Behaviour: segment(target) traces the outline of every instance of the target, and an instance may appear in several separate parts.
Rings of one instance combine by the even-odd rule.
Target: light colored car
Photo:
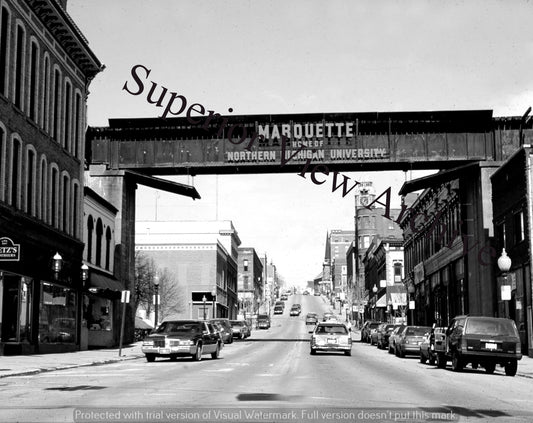
[[[399,337],[405,329],[407,325],[401,325],[397,327],[396,327],[390,335],[389,338],[388,352],[393,355],[396,351],[396,342]]]
[[[319,322],[312,332],[310,343],[310,354],[315,355],[319,351],[337,351],[344,352],[344,354],[350,356],[352,349],[352,341],[351,334],[348,328],[343,323],[323,322]]]
[[[250,336],[251,335],[251,331],[249,327],[245,321],[243,320],[230,320],[230,323],[232,327],[233,335],[233,336],[238,338],[240,339],[244,339]]]
[[[420,354],[420,345],[422,344],[424,337],[431,333],[431,327],[421,326],[407,326],[400,336],[396,339],[396,351],[398,356],[403,358],[407,354]]]

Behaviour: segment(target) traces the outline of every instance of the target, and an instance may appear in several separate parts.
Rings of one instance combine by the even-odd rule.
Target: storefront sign
[[[20,244],[15,244],[11,239],[3,236],[0,240],[0,261],[20,261]]]

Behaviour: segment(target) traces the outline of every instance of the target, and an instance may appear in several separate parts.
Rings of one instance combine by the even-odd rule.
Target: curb
[[[66,370],[76,368],[84,367],[97,366],[119,362],[133,360],[137,359],[144,358],[144,355],[139,355],[130,357],[122,358],[111,359],[99,361],[95,361],[90,363],[86,363],[54,367],[44,368],[32,370],[23,371],[0,375],[0,379],[9,377],[33,375],[48,372]]]

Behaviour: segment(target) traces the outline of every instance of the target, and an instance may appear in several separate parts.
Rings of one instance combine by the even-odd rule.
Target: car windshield
[[[501,335],[516,336],[516,331],[512,321],[508,320],[501,319],[484,319],[470,318],[466,324],[465,333],[469,334],[486,335]]]
[[[197,333],[201,332],[202,328],[200,323],[190,322],[164,322],[156,329],[155,333],[173,333],[177,332],[192,333]]]
[[[241,327],[245,325],[246,324],[242,321],[232,321],[231,324],[231,326],[241,326]]]
[[[316,333],[321,334],[348,334],[348,332],[345,326],[341,325],[319,325],[316,330]]]
[[[406,332],[406,336],[423,336],[431,331],[431,328],[429,327],[410,327],[412,328],[407,328]]]
[[[377,328],[380,324],[381,323],[370,323],[369,326],[369,328],[373,329]]]

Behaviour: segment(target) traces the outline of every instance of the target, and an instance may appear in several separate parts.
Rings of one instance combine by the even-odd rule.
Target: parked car
[[[323,314],[322,321],[324,322],[328,321],[330,319],[334,318],[334,314],[331,312],[326,312]]]
[[[202,355],[210,354],[213,359],[218,359],[223,343],[219,333],[212,324],[206,321],[188,320],[163,321],[154,332],[144,339],[141,350],[145,354],[147,362],[153,362],[158,357],[168,357],[173,360],[180,356],[191,356],[193,360],[198,361],[202,360]]]
[[[435,344],[441,345],[445,338],[446,327],[433,327],[430,333],[425,336],[420,346],[420,362],[424,364],[427,362],[431,365],[434,365],[436,362]]]
[[[259,314],[257,318],[257,328],[262,329],[268,329],[271,327],[271,323],[270,316],[266,314]]]
[[[343,352],[347,355],[351,355],[352,345],[352,340],[350,332],[344,324],[340,323],[320,322],[316,326],[312,332],[310,343],[310,354],[315,355],[317,351],[339,351]]]
[[[318,290],[314,292],[314,296],[320,296],[321,295],[320,290],[319,292]]]
[[[318,322],[318,317],[317,313],[311,312],[306,314],[306,325],[315,324],[315,326]]]
[[[365,322],[361,331],[361,341],[369,343],[371,339],[371,335],[372,331],[376,331],[378,326],[383,322],[377,321],[369,320]]]
[[[487,373],[493,373],[497,364],[504,367],[506,376],[516,376],[518,361],[522,358],[520,338],[514,321],[510,319],[480,316],[457,316],[452,321],[446,331],[445,341],[440,348],[436,347],[438,367],[445,368],[447,360],[451,360],[453,371],[460,371],[470,362],[475,369],[480,365],[485,368]]]
[[[396,339],[396,355],[403,358],[408,354],[414,354],[418,355],[420,352],[420,346],[425,336],[431,332],[431,327],[425,326],[416,326],[408,325],[405,329]]]
[[[231,344],[233,341],[233,333],[231,325],[229,319],[221,318],[217,318],[219,319],[211,319],[210,322],[214,324],[218,329],[222,339],[225,344]]]
[[[376,339],[375,343],[376,343],[378,348],[381,349],[385,349],[388,345],[388,338],[396,326],[396,325],[392,324],[382,323],[382,324],[378,326],[378,329],[376,333]],[[372,341],[371,339],[371,343],[372,345]]]
[[[287,301],[288,299],[288,295],[286,294],[282,294],[280,298],[282,301]]]
[[[390,335],[389,338],[388,352],[391,354],[395,353],[396,349],[396,341],[405,329],[406,327],[407,326],[402,324],[402,325],[397,326]]]
[[[240,339],[244,339],[250,336],[251,335],[251,331],[247,323],[243,320],[230,320],[230,325],[231,323],[233,333],[233,337],[236,337]]]

